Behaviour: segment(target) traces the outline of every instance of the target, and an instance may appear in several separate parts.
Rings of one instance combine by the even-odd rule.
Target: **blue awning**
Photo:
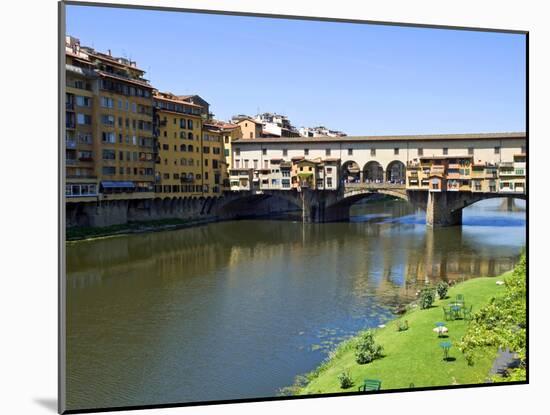
[[[135,188],[135,184],[133,182],[127,181],[102,181],[100,185],[104,188]]]

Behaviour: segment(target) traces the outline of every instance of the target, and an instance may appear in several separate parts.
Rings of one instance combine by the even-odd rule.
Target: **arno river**
[[[290,220],[256,220],[227,222],[181,230],[110,238],[67,244],[67,291],[68,409],[137,405],[275,396],[280,388],[292,384],[295,376],[313,370],[338,342],[366,327],[374,327],[392,317],[391,309],[413,299],[418,288],[427,281],[456,280],[497,275],[512,268],[525,242],[525,212],[521,209],[511,212],[501,210],[499,199],[478,203],[464,211],[464,226],[428,231],[424,224],[424,217],[404,202],[380,202],[355,206],[351,223],[307,224]]]

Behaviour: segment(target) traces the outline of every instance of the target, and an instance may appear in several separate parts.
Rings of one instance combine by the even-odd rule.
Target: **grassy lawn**
[[[464,294],[466,306],[473,305],[473,313],[487,303],[492,297],[504,292],[505,287],[496,285],[496,281],[503,278],[505,274],[497,278],[477,278],[458,284],[450,289],[445,300],[437,300],[431,308],[423,310],[415,308],[381,328],[375,330],[375,341],[383,346],[383,357],[368,364],[360,365],[355,362],[354,346],[356,338],[351,339],[341,345],[334,353],[332,358],[306,377],[311,380],[307,385],[298,390],[296,394],[328,393],[356,391],[366,377],[382,381],[382,389],[409,388],[411,382],[416,387],[441,386],[462,384],[485,383],[497,352],[495,348],[482,350],[476,357],[475,366],[469,366],[457,346],[469,323],[463,320],[445,321],[442,306],[452,301],[457,294]],[[351,388],[344,390],[339,387],[338,375],[347,370],[354,382]],[[436,322],[442,321],[449,330],[447,338],[440,338],[432,331]],[[449,356],[455,360],[443,361],[443,352],[439,345],[443,341],[450,341],[452,345]],[[397,331],[398,322],[408,320],[409,329],[402,332]]]

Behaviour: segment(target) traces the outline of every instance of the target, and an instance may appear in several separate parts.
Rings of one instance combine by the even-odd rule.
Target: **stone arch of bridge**
[[[456,212],[460,211],[481,201],[492,199],[501,199],[526,200],[527,198],[526,194],[519,194],[485,193],[472,193],[460,192],[458,196],[450,203],[449,210],[452,212]]]

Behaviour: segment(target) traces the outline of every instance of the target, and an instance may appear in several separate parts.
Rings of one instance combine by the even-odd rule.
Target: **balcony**
[[[66,140],[66,148],[69,149],[75,149],[76,147],[76,141],[70,140]]]
[[[441,175],[443,175],[445,172],[445,166],[432,166],[430,170],[430,174]]]
[[[513,162],[501,162],[499,165],[500,168],[509,168],[513,167]]]

